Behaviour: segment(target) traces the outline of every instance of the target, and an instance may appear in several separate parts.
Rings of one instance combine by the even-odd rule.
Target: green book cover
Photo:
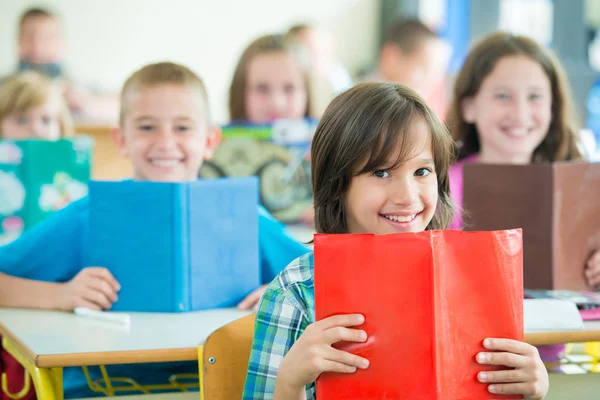
[[[92,161],[93,139],[85,135],[56,141],[34,140],[0,140],[0,245],[14,240],[23,232],[29,229],[52,213],[87,195]]]

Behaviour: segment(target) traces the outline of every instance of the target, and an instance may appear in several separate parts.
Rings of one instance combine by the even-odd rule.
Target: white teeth
[[[527,135],[528,134],[528,130],[524,129],[521,129],[517,130],[507,130],[507,133],[512,136],[517,137],[522,137]]]
[[[155,160],[157,159],[149,161],[154,165],[160,167],[173,167],[179,164],[180,160],[173,160],[175,159],[167,160]]]
[[[404,216],[388,215],[384,215],[384,217],[392,221],[399,222],[409,222],[413,220],[416,216],[416,214],[412,214],[414,215]]]

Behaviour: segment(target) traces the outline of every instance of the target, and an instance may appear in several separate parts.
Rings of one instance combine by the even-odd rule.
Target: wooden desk
[[[198,360],[199,353],[205,340],[212,332],[228,323],[249,314],[235,309],[223,309],[177,314],[143,313],[127,313],[132,316],[129,328],[113,323],[95,320],[65,312],[0,308],[0,333],[3,337],[3,347],[25,367],[31,376],[35,385],[39,400],[54,399],[63,400],[62,377],[62,368],[69,366],[81,366]]]
[[[595,342],[600,342],[600,321],[584,321],[584,331],[562,332],[525,333],[525,341],[533,345],[544,345],[557,344],[572,343]]]
[[[123,157],[119,152],[110,135],[111,130],[111,126],[91,125],[78,125],[75,129],[76,133],[91,136],[95,142],[93,157],[92,178],[96,180],[121,180],[132,176],[132,166],[130,160]]]

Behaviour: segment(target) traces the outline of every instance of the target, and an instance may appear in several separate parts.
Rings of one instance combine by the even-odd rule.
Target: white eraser
[[[74,313],[79,316],[92,318],[98,320],[115,323],[128,326],[130,323],[130,315],[126,314],[115,313],[104,311],[100,311],[94,310],[84,307],[77,307],[74,309]]]

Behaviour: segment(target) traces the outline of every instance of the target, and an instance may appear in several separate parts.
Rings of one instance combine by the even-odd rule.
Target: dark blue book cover
[[[256,177],[202,180],[183,183],[133,182],[90,182],[90,220],[89,265],[107,267],[121,284],[119,299],[112,307],[116,311],[177,312],[234,306],[261,283],[258,250],[258,185]]]

